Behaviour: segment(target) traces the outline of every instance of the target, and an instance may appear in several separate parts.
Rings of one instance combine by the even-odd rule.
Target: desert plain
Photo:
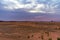
[[[30,21],[9,21],[11,22],[6,21],[4,22],[0,22],[0,40],[60,40],[60,22],[52,22],[54,21],[48,22],[36,22],[32,21],[34,22]]]

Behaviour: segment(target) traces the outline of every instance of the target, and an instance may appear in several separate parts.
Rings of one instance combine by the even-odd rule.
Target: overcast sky
[[[55,21],[59,21],[60,20],[59,16],[60,18],[60,0],[0,0],[0,20],[9,21],[51,21],[51,20]]]

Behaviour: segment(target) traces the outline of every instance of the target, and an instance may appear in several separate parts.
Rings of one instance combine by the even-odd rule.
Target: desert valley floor
[[[13,22],[0,22],[0,40],[60,40],[60,22],[27,22],[29,21],[21,22],[15,22],[11,21]]]

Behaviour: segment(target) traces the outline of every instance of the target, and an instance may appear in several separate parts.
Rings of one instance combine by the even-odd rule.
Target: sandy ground
[[[59,25],[53,25],[52,23],[51,25],[47,25],[46,24],[45,25],[43,24],[43,25],[38,24],[36,27],[36,24],[35,25],[33,24],[33,27],[31,23],[29,23],[30,25],[28,25],[26,24],[26,27],[25,24],[22,23],[22,24],[17,25],[17,23],[16,24],[13,23],[12,24],[11,23],[9,24],[9,23],[6,23],[5,25],[3,23],[2,24],[0,23],[0,40],[57,40],[58,37],[60,39],[60,29],[59,29],[60,28]],[[10,24],[11,24],[11,25]],[[31,26],[30,26],[31,25]]]

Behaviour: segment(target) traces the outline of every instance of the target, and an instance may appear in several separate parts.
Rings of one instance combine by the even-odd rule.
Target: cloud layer
[[[22,8],[26,10],[24,11],[36,13],[36,12],[40,12],[47,13],[45,12],[49,13],[53,13],[58,12],[60,11],[60,3],[59,5],[60,1],[60,0],[1,0],[0,2],[3,6],[5,9],[13,10],[17,9],[21,9]]]
[[[29,19],[30,21],[34,21],[35,20],[35,21],[50,21],[50,20],[56,20],[56,21],[58,20],[59,21],[60,20],[59,16],[60,17],[60,14],[59,13],[60,13],[60,0],[0,0],[0,18],[1,20],[6,20],[7,21],[13,20],[14,21],[15,20],[15,21],[17,20],[17,21],[28,21]],[[56,15],[55,13],[57,13]],[[47,13],[50,13],[50,14]],[[52,14],[50,15],[50,14]],[[54,13],[54,14],[53,14]]]

